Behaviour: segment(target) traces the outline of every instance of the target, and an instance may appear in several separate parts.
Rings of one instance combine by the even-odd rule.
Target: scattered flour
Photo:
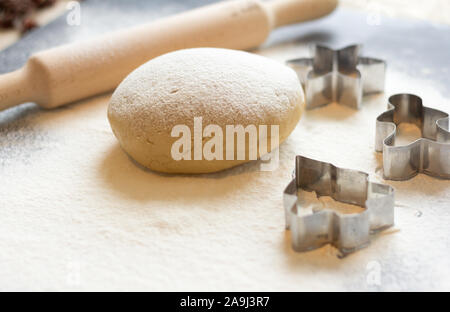
[[[425,105],[449,111],[449,102],[438,93],[430,81],[421,81],[390,68],[388,74],[386,95],[367,97],[362,111],[355,111],[337,104],[306,112],[296,129],[280,148],[280,167],[274,172],[259,172],[257,163],[250,163],[222,173],[197,176],[160,175],[137,167],[119,147],[105,118],[109,94],[51,111],[37,110],[31,105],[0,114],[0,249],[0,290],[213,290],[218,291],[287,290],[450,290],[449,229],[450,182],[420,175],[406,182],[384,181],[396,188],[396,226],[374,238],[370,246],[343,259],[337,259],[335,249],[329,246],[307,253],[294,253],[290,246],[290,234],[284,230],[284,214],[282,206],[282,191],[289,181],[294,164],[294,155],[299,154],[332,162],[337,166],[357,169],[370,173],[372,180],[383,182],[381,155],[374,152],[375,117],[386,108],[386,97],[395,92],[415,92],[424,98]],[[272,49],[259,52],[282,61],[294,50],[282,46],[282,52]],[[372,273],[380,275],[379,284],[369,279]]]

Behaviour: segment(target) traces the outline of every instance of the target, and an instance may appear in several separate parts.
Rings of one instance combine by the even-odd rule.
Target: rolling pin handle
[[[0,75],[0,111],[4,110],[22,103],[28,102],[33,100],[33,95],[32,91],[29,86],[29,77],[28,72],[25,67],[20,69],[6,74]]]
[[[316,19],[327,15],[334,11],[338,4],[338,0],[272,0],[264,3],[269,12],[272,14],[272,27],[274,28],[287,25]]]

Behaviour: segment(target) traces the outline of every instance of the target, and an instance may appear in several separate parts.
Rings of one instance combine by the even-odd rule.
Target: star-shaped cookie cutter
[[[386,64],[384,61],[378,59],[359,56],[362,46],[360,45],[351,45],[341,49],[334,50],[322,45],[312,46],[312,52],[313,58],[302,58],[289,60],[285,63],[290,67],[295,70],[304,89],[306,97],[306,108],[311,109],[335,102],[357,109],[361,107],[363,96],[384,91]]]
[[[388,110],[377,117],[376,126],[376,137],[375,148],[377,152],[383,152],[383,173],[385,179],[396,180],[406,180],[411,178],[419,173],[424,173],[433,176],[445,179],[450,179],[450,147],[449,114],[438,110],[423,106],[422,100],[419,96],[412,94],[397,94],[389,97]],[[412,123],[418,126],[421,130],[422,138],[404,146],[395,146],[396,128],[400,123]]]
[[[368,174],[354,170],[339,168],[331,164],[301,156],[296,156],[295,177],[284,190],[284,204],[286,220],[286,229],[291,230],[292,240],[292,246],[295,251],[307,251],[318,248],[329,243],[338,248],[343,256],[366,246],[370,241],[370,235],[394,225],[394,190],[391,186],[368,181]],[[361,213],[343,214],[329,210],[321,210],[310,213],[303,213],[297,202],[298,189],[303,189],[307,191],[315,191],[318,196],[329,196],[338,201],[361,206],[365,208]]]

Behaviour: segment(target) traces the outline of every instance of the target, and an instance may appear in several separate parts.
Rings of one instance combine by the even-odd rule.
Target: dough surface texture
[[[260,125],[267,125],[268,138],[266,147],[271,148],[270,137],[272,125],[279,125],[279,143],[283,142],[294,129],[299,120],[304,108],[304,97],[300,83],[294,71],[280,63],[264,57],[241,51],[211,48],[196,48],[175,51],[153,59],[133,71],[117,88],[111,98],[108,109],[108,118],[112,129],[122,148],[139,164],[156,171],[171,173],[203,173],[219,171],[249,161],[248,148],[249,135],[246,136],[246,156],[244,160],[226,160],[226,125],[246,127],[253,124],[258,130]],[[194,159],[194,117],[202,117],[202,129],[209,125],[219,125],[223,132],[223,160]],[[179,149],[184,155],[190,153],[190,159],[174,160],[171,153],[172,146],[182,135],[172,137],[172,128],[178,125],[185,125],[190,128],[191,138],[190,149]],[[203,145],[215,135],[202,137]]]

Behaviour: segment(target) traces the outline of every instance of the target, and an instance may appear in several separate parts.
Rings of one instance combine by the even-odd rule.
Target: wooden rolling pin
[[[285,25],[319,18],[332,12],[337,5],[337,0],[274,0],[267,2],[261,2],[257,0],[236,0],[221,2],[182,13],[147,24],[116,32],[86,42],[69,44],[34,54],[21,69],[0,76],[0,110],[27,102],[34,102],[45,108],[52,108],[113,89],[133,70],[150,59],[165,53],[178,49],[209,46],[236,49],[249,49],[263,43],[272,29]]]

